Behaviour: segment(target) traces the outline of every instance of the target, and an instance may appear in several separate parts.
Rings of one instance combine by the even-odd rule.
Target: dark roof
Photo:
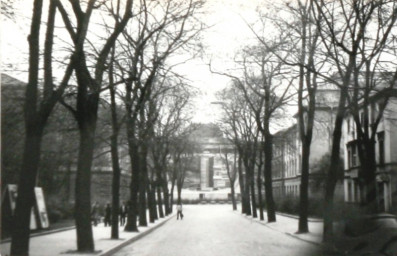
[[[282,130],[281,130],[274,134],[274,137],[282,137],[286,134],[290,132],[296,128],[297,126],[296,122],[295,124],[292,125]]]
[[[26,83],[15,78],[7,74],[3,73],[1,75],[1,86],[19,86],[23,88],[26,86]]]

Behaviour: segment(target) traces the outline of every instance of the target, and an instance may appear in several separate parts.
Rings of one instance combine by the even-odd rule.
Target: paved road
[[[318,246],[294,238],[243,217],[240,213],[233,212],[230,205],[218,206],[205,205],[193,206],[184,206],[184,218],[182,221],[175,218],[169,221],[162,227],[143,238],[122,249],[115,254],[117,256],[223,256],[254,256],[258,255],[275,256],[291,256],[295,255],[308,256],[320,256],[325,255]]]

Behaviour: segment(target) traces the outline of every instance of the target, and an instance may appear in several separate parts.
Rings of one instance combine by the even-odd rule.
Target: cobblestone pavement
[[[262,255],[266,256],[285,255],[313,256],[332,255],[324,252],[320,246],[297,239],[279,231],[267,227],[242,216],[238,213],[233,212],[230,205],[184,205],[184,220],[177,220],[176,217],[169,221],[161,228],[155,231],[151,234],[118,251],[113,255],[120,256],[224,256],[256,256]]]

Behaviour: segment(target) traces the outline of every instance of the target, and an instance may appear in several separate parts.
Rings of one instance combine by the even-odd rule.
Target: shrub
[[[293,196],[287,196],[283,197],[280,197],[276,199],[276,211],[277,211],[289,214],[298,215],[299,213],[299,197]],[[309,201],[309,206],[308,211],[309,217],[322,217],[323,215],[323,200],[319,198],[310,198]]]
[[[74,206],[71,204],[67,202],[59,200],[59,198],[55,196],[51,197],[49,197],[46,204],[48,215],[50,222],[50,223],[54,223],[64,219],[70,219],[74,217],[73,215],[74,211]]]
[[[299,213],[299,199],[296,197],[291,196],[288,196],[284,197],[280,197],[276,199],[276,211],[282,212],[284,213],[293,214],[295,215]]]

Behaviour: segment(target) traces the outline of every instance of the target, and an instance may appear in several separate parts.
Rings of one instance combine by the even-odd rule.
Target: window
[[[292,159],[292,169],[294,173],[294,176],[296,176],[296,170],[295,159]]]
[[[359,196],[359,188],[357,183],[353,181],[354,193],[354,202],[358,202],[360,201]]]
[[[379,158],[379,165],[384,165],[385,163],[385,159],[384,138],[384,132],[382,131],[377,134],[378,136],[378,142]]]
[[[352,198],[352,191],[351,187],[352,189],[350,181],[348,181],[348,186],[347,191],[348,189],[347,193],[348,197],[347,195],[347,201],[349,202],[353,201]]]
[[[378,105],[374,103],[371,103],[371,124],[374,123],[375,120],[377,116],[377,107]]]
[[[350,132],[350,118],[348,118],[347,121],[347,131],[349,135]]]
[[[351,166],[351,160],[352,162],[351,157],[352,157],[351,154],[351,148],[349,147],[347,147],[348,157],[348,166],[349,168],[353,166]]]
[[[357,166],[357,148],[355,144],[353,144],[352,147],[352,167]]]
[[[364,112],[363,110],[360,114],[360,123],[363,128],[364,125]]]
[[[358,144],[354,141],[347,143],[348,159],[348,167],[350,168],[354,167],[358,165],[357,145]]]

